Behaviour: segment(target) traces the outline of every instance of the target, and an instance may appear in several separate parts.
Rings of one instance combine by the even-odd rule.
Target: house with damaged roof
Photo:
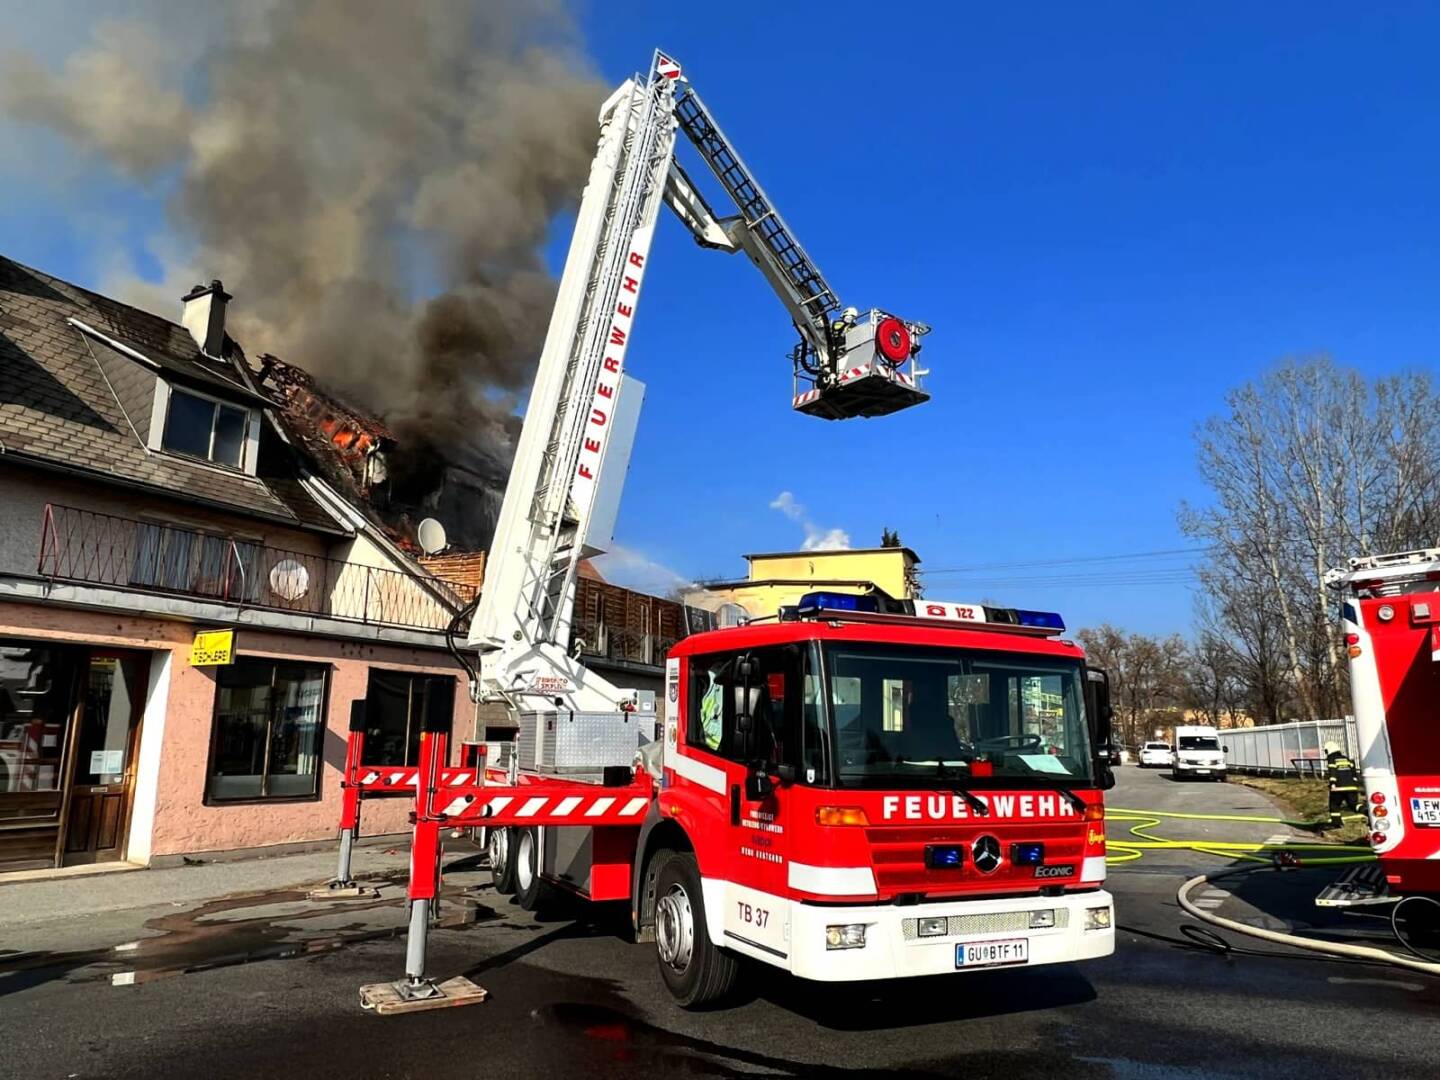
[[[353,703],[365,702],[368,763],[413,764],[424,716],[450,717],[456,744],[478,731],[462,671],[446,650],[445,629],[476,593],[480,572],[438,574],[422,564],[402,516],[398,527],[366,500],[384,462],[372,451],[390,435],[378,421],[356,415],[347,436],[322,428],[334,415],[299,424],[273,379],[263,380],[225,329],[229,297],[218,280],[180,297],[173,322],[0,257],[0,692],[0,871],[122,860],[152,865],[202,853],[239,852],[332,839],[339,818],[341,769]],[[405,806],[381,801],[364,815],[367,834],[405,831]],[[327,438],[326,455],[305,444],[311,436]]]

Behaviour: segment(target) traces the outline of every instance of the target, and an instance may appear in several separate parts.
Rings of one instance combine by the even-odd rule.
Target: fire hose
[[[1312,827],[1321,823],[1260,816],[1181,813],[1117,808],[1107,812],[1107,822],[1129,822],[1128,835],[1136,839],[1107,839],[1107,863],[1124,863],[1140,859],[1148,850],[1184,850],[1261,864],[1274,869],[1358,864],[1376,861],[1373,852],[1357,850],[1339,843],[1254,843],[1205,840],[1170,840],[1150,833],[1166,819],[1230,821]],[[1440,902],[1419,895],[1400,898],[1390,912],[1390,928],[1396,939],[1412,956],[1404,956],[1379,947],[1324,941],[1295,934],[1261,928],[1220,916],[1193,904],[1189,895],[1199,886],[1258,871],[1260,867],[1242,866],[1190,878],[1178,889],[1177,902],[1187,914],[1205,923],[1241,935],[1350,962],[1386,964],[1440,977],[1440,965],[1407,941],[1399,926],[1400,911],[1408,904],[1425,904],[1440,910]],[[1182,927],[1189,945],[1197,945],[1223,953],[1244,952],[1252,955],[1279,956],[1284,954],[1236,949],[1218,935],[1195,927]]]

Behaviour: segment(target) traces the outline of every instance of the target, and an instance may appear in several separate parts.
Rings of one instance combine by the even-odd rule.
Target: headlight
[[[1031,911],[1029,915],[1029,928],[1034,929],[1055,927],[1055,913],[1053,909],[1045,910]]]
[[[1085,915],[1085,930],[1107,929],[1111,927],[1111,908],[1108,906],[1087,908]]]
[[[943,936],[948,930],[948,919],[943,917],[929,917],[917,920],[917,936],[925,937]]]
[[[867,924],[844,924],[840,925],[827,925],[825,932],[827,950],[839,950],[865,947],[866,937]]]

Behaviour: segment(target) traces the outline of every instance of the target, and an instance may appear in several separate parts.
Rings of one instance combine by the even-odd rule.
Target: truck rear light
[[[1083,815],[1084,820],[1089,821],[1098,821],[1103,822],[1104,818],[1104,807],[1102,803],[1096,802],[1090,802],[1087,805]]]
[[[1379,845],[1383,844],[1386,838],[1383,832],[1376,832],[1372,833],[1371,840],[1374,845]]]
[[[1394,617],[1395,612],[1393,606],[1389,604],[1383,604],[1378,607],[1376,613],[1377,617],[1381,622],[1390,622]]]
[[[1377,805],[1385,804],[1386,799],[1385,793],[1377,791],[1370,796],[1371,802]]]
[[[948,928],[948,919],[944,917],[930,917],[917,920],[917,936],[922,937],[932,937],[945,935]]]
[[[868,817],[863,808],[851,806],[819,806],[816,811],[816,820],[818,825],[827,826],[865,826],[869,825]]]
[[[1383,818],[1387,817],[1389,812],[1387,807],[1378,805],[1373,808],[1373,815],[1378,818]]]
[[[868,924],[843,924],[839,925],[827,925],[825,932],[827,950],[836,950],[862,948],[866,945],[866,933]]]

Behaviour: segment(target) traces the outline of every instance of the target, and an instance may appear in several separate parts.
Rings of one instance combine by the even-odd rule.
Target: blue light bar
[[[800,612],[823,610],[853,611],[875,613],[880,609],[876,597],[830,592],[813,592],[803,595],[800,599],[797,607]]]
[[[1065,625],[1060,614],[1051,612],[1019,610],[1015,612],[1021,626],[1060,631],[1065,631]]]

